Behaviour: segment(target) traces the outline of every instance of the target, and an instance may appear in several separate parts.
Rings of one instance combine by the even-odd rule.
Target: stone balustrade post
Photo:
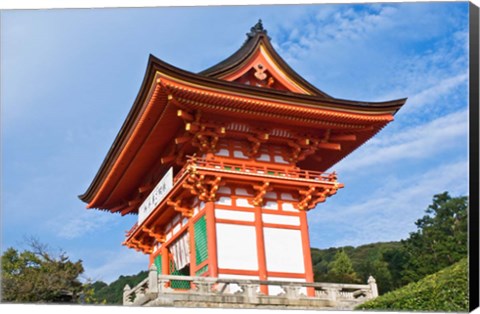
[[[252,284],[248,283],[249,284],[240,284],[240,288],[241,287],[243,291],[243,296],[244,294],[247,298],[247,302],[254,303],[256,303],[256,301],[258,297],[257,290],[259,287],[260,286],[256,284]]]
[[[327,288],[326,290],[328,299],[331,301],[336,302],[338,297],[339,291],[339,289],[337,288]]]
[[[300,287],[298,286],[294,286],[286,285],[284,286],[280,286],[284,289],[285,293],[285,296],[289,299],[297,299],[299,296]]]
[[[208,282],[195,280],[193,283],[197,289],[197,293],[198,292],[201,294],[207,294],[211,292],[212,283]]]
[[[172,289],[169,287],[167,287],[167,283],[168,283],[171,281],[167,278],[159,277],[157,283],[158,281],[158,293],[165,293],[170,292],[174,289]]]
[[[128,284],[124,286],[123,293],[123,305],[129,305],[133,303],[130,299],[131,292],[131,288]]]
[[[157,269],[155,265],[156,264],[152,264],[149,270],[148,277],[148,292],[155,295],[158,294],[159,291],[158,286],[158,276]]]
[[[374,298],[378,297],[378,288],[376,282],[376,281],[373,276],[369,276],[368,281],[368,283],[370,287],[372,298]]]

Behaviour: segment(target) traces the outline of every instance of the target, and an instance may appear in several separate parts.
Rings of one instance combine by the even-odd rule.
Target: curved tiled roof
[[[200,75],[215,78],[220,78],[234,71],[242,66],[258,49],[261,44],[263,44],[276,63],[296,82],[311,94],[325,98],[334,98],[314,86],[305,80],[286,63],[275,50],[272,45],[266,31],[263,27],[261,20],[256,25],[252,27],[250,33],[247,33],[247,39],[239,49],[229,57],[215,65],[198,73]]]

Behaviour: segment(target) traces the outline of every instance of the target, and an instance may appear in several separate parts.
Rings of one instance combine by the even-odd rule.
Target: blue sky
[[[2,251],[10,246],[24,247],[23,236],[35,236],[55,249],[62,248],[73,259],[82,259],[86,270],[84,275],[94,280],[112,281],[122,274],[133,274],[147,267],[148,257],[122,246],[124,234],[136,221],[136,216],[123,216],[87,209],[76,196],[84,192],[95,175],[132,105],[142,81],[149,53],[182,69],[198,72],[222,60],[238,49],[246,38],[245,33],[261,18],[278,52],[295,70],[320,89],[337,98],[372,101],[379,101],[405,97],[410,98],[392,123],[361,148],[333,167],[346,187],[339,193],[308,213],[311,245],[320,248],[404,239],[415,229],[414,222],[423,215],[434,194],[448,190],[453,196],[466,195],[468,188],[468,2],[452,3],[352,4],[274,6],[49,10],[3,11],[1,15],[1,114],[2,148],[1,209]]]

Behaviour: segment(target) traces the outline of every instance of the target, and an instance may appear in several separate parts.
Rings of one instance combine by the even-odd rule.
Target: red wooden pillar
[[[205,213],[207,232],[208,263],[209,275],[211,277],[218,277],[218,270],[217,253],[216,230],[214,202],[210,201],[205,204],[205,209],[206,207]]]
[[[195,247],[194,228],[193,221],[190,217],[188,224],[189,239],[190,247],[190,276],[195,276],[196,270],[196,256]]]
[[[168,250],[165,244],[163,244],[161,248],[161,252],[162,266],[161,274],[166,275],[168,275],[170,270],[169,264],[169,260],[168,255],[169,255]]]
[[[266,266],[265,244],[264,240],[264,236],[261,207],[256,205],[255,210],[255,220],[256,242],[258,262],[259,276],[259,280],[267,280],[268,278]],[[260,291],[266,295],[268,295],[268,286],[264,285],[260,285]]]
[[[301,231],[303,251],[304,264],[305,268],[306,282],[314,282],[314,277],[311,256],[310,243],[309,238],[308,225],[306,213],[305,211],[300,211],[300,219]],[[307,288],[307,296],[315,296],[315,292],[314,288],[310,287],[311,288]]]
[[[263,234],[262,210],[262,207],[259,206],[255,206],[255,230],[257,241],[257,247],[258,269],[258,276],[260,280],[268,280],[267,269],[267,261],[265,257],[265,240]],[[268,295],[268,286],[262,285],[260,287],[260,291],[266,295]]]

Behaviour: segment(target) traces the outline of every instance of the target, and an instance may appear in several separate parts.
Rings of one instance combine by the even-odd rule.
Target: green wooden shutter
[[[205,216],[203,216],[195,222],[194,227],[194,238],[195,244],[196,262],[196,266],[208,259],[207,233],[206,221]]]
[[[160,274],[162,273],[162,257],[160,253],[159,255],[155,257],[154,262],[155,265],[157,269],[157,273]]]

